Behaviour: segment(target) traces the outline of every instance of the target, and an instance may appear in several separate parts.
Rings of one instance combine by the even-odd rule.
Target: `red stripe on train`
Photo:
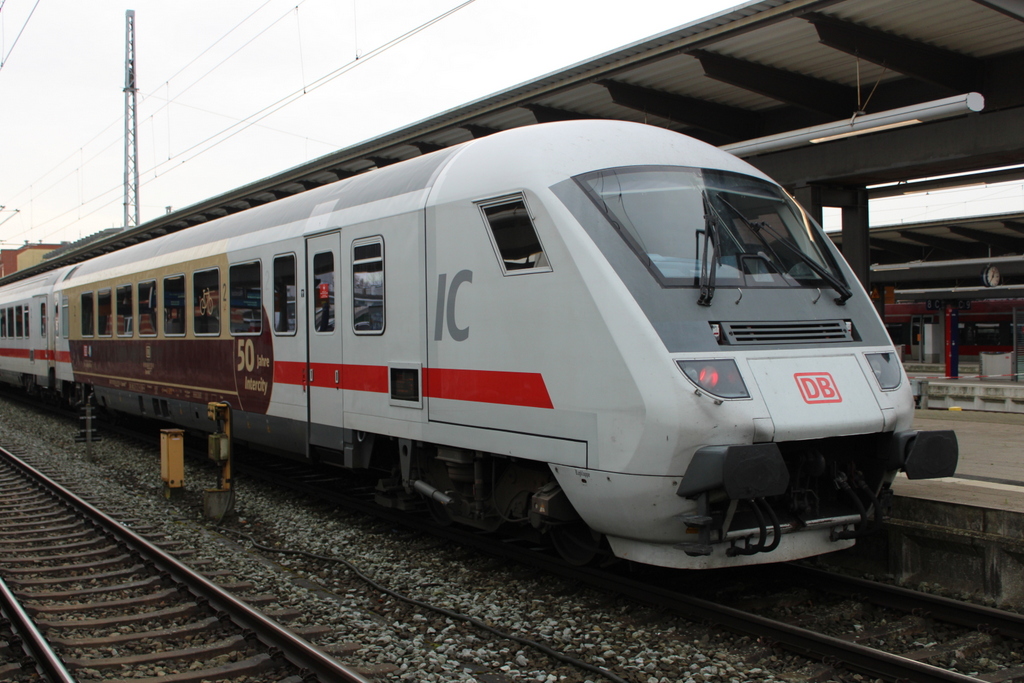
[[[541,374],[534,373],[429,368],[424,370],[424,396],[435,398],[552,409],[553,405]]]
[[[553,405],[542,375],[537,373],[428,368],[423,371],[423,396],[430,398],[552,409]],[[387,366],[347,365],[316,363],[308,365],[313,374],[310,382],[305,378],[306,364],[302,362],[277,361],[274,365],[274,383],[332,388],[379,393],[388,393],[388,370]]]
[[[69,352],[54,352],[44,349],[34,349],[34,361],[44,361],[55,360],[58,362],[71,362],[71,356]],[[17,348],[4,348],[0,350],[0,357],[17,358],[26,360],[30,358],[30,350]]]

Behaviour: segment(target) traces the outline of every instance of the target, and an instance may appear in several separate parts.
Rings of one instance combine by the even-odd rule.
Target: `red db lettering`
[[[835,403],[842,402],[842,398],[831,375],[827,373],[795,373],[794,378],[804,401],[809,404],[828,403]]]

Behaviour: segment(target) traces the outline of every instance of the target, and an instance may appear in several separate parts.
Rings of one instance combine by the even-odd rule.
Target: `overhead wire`
[[[306,85],[302,88],[294,91],[218,132],[145,170],[145,174],[156,174],[151,178],[141,182],[143,186],[198,157],[293,103],[302,97],[324,86],[358,66],[386,52],[477,1],[465,1],[383,44],[372,50],[364,56],[358,57]],[[56,215],[32,227],[36,230],[61,218],[82,207],[78,206]],[[75,220],[86,218],[120,200],[117,196]],[[120,188],[119,184],[96,195],[84,203],[88,204],[97,201]],[[166,171],[159,173],[160,168],[194,150],[198,150]],[[47,237],[67,228],[70,223],[54,229]]]
[[[239,133],[296,101],[303,96],[320,88],[362,64],[380,55],[455,13],[473,3],[477,0],[466,0],[463,3],[437,16],[378,47],[361,57],[353,60],[259,110],[251,115],[189,147],[166,161],[169,161],[188,153],[211,141],[216,140],[213,144],[192,155],[179,163],[184,164],[201,154],[233,137]],[[155,170],[155,167],[147,170],[147,173]],[[239,125],[238,130],[231,130]],[[157,166],[167,163],[161,162]]]
[[[174,99],[169,96],[169,85],[170,81],[182,74],[185,70],[236,31],[274,0],[267,0],[225,33],[208,47],[182,67],[164,82],[168,89],[168,95],[163,106],[154,113],[149,115],[146,120],[154,118],[155,114],[168,106]],[[294,8],[290,8],[287,12],[273,22],[248,41],[179,92],[178,97],[211,74],[233,56],[272,27],[288,16]],[[54,172],[79,152],[73,152],[45,172],[26,187],[11,196],[16,198]],[[112,128],[122,123],[123,117],[119,116],[80,148],[86,147],[108,132]],[[75,172],[75,170],[47,186],[32,197],[38,197]],[[91,161],[114,145],[122,142],[122,138],[118,137],[98,152],[90,157]],[[142,104],[153,95],[143,94]],[[301,5],[306,0],[300,0]]]
[[[18,33],[7,54],[0,57],[0,71],[4,67],[28,24],[32,17],[41,0],[36,0],[36,1],[24,23]],[[2,8],[2,4],[0,4],[0,8]]]

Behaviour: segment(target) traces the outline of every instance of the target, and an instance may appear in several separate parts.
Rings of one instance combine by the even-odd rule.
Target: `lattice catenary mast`
[[[137,127],[137,100],[135,30],[135,10],[126,10],[126,50],[125,73],[125,137],[124,184],[124,230],[139,225],[139,185]]]

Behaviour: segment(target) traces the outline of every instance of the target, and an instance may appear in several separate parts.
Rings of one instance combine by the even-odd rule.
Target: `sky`
[[[397,0],[131,0],[126,4],[102,0],[0,0],[0,206],[0,246],[71,241],[123,223],[125,10],[136,12],[139,198],[142,222],[332,152],[592,57],[735,6],[735,0]],[[1024,191],[1017,185],[990,187],[960,194],[942,193],[872,205],[873,224],[946,217],[942,212],[983,213],[1022,209]],[[839,218],[826,214],[826,228]]]

